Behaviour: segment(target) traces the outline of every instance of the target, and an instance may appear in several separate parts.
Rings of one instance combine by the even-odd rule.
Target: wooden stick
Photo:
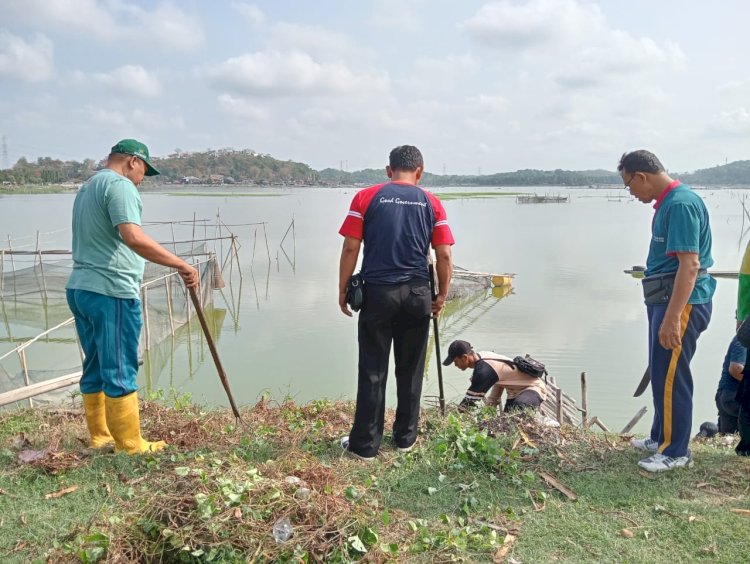
[[[581,373],[581,402],[582,420],[585,421],[588,417],[587,387],[587,382],[586,373],[585,371]]]
[[[610,431],[602,421],[596,416],[590,420],[590,424],[588,425],[596,425],[601,428],[604,432],[609,433]]]
[[[563,418],[563,394],[562,390],[558,388],[556,391],[557,406],[556,407],[557,419],[561,426],[564,423]]]
[[[200,323],[212,356],[218,372],[219,378],[224,388],[234,415],[238,421],[242,421],[240,413],[235,403],[228,381],[227,377],[222,365],[213,339],[210,333],[206,319],[199,300],[194,288],[188,288],[190,296]]]
[[[648,410],[646,406],[644,406],[634,416],[621,431],[620,434],[625,434],[631,431],[632,429]]]

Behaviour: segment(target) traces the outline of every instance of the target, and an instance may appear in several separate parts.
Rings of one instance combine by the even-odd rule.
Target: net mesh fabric
[[[72,317],[65,295],[65,286],[73,267],[72,259],[45,254],[15,256],[12,263],[8,255],[2,257],[0,304],[0,357],[18,345],[64,322]],[[170,268],[148,262],[145,266],[141,295],[143,323],[139,344],[139,357],[143,358],[145,349],[153,350],[188,323],[195,316],[195,310],[188,292],[179,276]],[[74,373],[81,370],[81,354],[77,341],[74,325],[69,324],[51,332],[25,349],[23,358],[18,354],[11,354],[0,361],[0,392],[16,389],[28,383],[33,384]],[[204,307],[211,303],[218,267],[215,257],[202,242],[166,244],[165,247],[198,268],[202,285],[198,297]],[[67,391],[59,390],[45,397],[49,402],[65,395]]]

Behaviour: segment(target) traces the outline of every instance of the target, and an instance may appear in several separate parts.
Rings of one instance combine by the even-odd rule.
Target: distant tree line
[[[305,164],[289,160],[283,161],[249,149],[239,150],[229,148],[188,153],[179,149],[166,157],[154,159],[154,165],[163,173],[154,179],[147,179],[146,185],[167,183],[202,184],[287,185],[291,186],[318,185],[354,185],[375,184],[386,180],[385,170],[381,169],[368,169],[352,172],[328,168],[318,172]],[[603,170],[571,171],[558,169],[551,171],[527,169],[518,171],[483,175],[440,175],[425,173],[422,183],[427,186],[591,186],[622,184],[622,180],[616,172]],[[88,159],[80,162],[41,157],[33,163],[22,157],[10,169],[0,170],[0,183],[7,185],[80,184],[105,163]],[[750,161],[738,161],[728,164],[689,173],[672,175],[696,186],[750,186]]]
[[[159,177],[147,179],[146,183],[225,184],[297,185],[316,184],[320,182],[318,173],[306,164],[276,159],[267,154],[260,154],[250,150],[221,149],[217,150],[208,149],[201,152],[184,152],[179,150],[165,158],[154,158],[153,163],[161,173]],[[104,161],[96,162],[88,158],[82,163],[74,161],[63,161],[45,157],[31,163],[22,157],[10,169],[0,170],[0,182],[7,184],[52,184],[81,183],[104,165]]]

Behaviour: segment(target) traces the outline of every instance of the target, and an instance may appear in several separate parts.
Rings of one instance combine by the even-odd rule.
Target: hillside
[[[158,177],[144,181],[144,188],[161,184],[190,184],[219,185],[226,184],[295,186],[318,185],[366,185],[385,181],[384,169],[367,169],[351,172],[328,168],[317,171],[306,164],[289,160],[283,161],[248,149],[238,150],[228,148],[195,152],[178,151],[163,158],[154,158],[154,165],[163,173]],[[438,175],[426,171],[421,184],[428,186],[580,186],[620,185],[623,181],[616,172],[599,169],[582,171],[525,169],[512,172],[505,172],[483,175]],[[22,157],[12,168],[0,171],[0,184],[10,187],[22,185],[80,184],[104,163],[89,159],[79,162],[42,157],[33,163]],[[673,173],[673,176],[696,186],[750,186],[750,159],[687,173]]]

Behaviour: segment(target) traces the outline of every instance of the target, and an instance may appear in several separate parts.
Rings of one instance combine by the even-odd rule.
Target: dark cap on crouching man
[[[499,405],[503,392],[507,392],[507,398],[504,409],[506,413],[519,410],[530,409],[537,410],[546,397],[546,387],[543,379],[523,372],[507,363],[512,362],[511,358],[488,351],[475,351],[469,342],[462,340],[455,340],[450,345],[443,365],[448,366],[453,364],[462,371],[469,368],[473,370],[469,388],[460,404],[462,408],[472,407],[481,401],[488,405]]]

